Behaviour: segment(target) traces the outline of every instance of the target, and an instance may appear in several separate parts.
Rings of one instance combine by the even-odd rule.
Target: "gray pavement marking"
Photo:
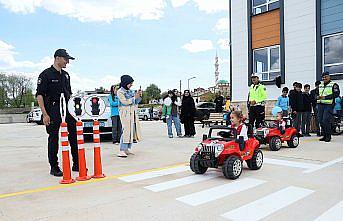
[[[299,168],[306,169],[314,169],[318,167],[319,165],[317,164],[307,163],[292,161],[283,160],[268,158],[264,158],[264,163],[269,164],[284,166]]]

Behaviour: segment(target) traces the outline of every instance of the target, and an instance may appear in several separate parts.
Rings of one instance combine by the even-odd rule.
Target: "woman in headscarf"
[[[184,125],[185,135],[183,136],[188,137],[194,137],[195,133],[196,135],[194,124],[194,119],[196,110],[194,100],[191,95],[189,90],[185,90],[184,93],[182,100],[181,111],[181,123],[182,121]]]
[[[120,88],[114,84],[112,87],[111,85],[111,93],[108,97],[108,99],[111,109],[112,130],[112,140],[114,144],[119,144],[122,130],[121,122],[120,120],[118,107],[119,101],[117,94],[117,90]]]
[[[117,157],[126,157],[132,154],[130,150],[132,147],[133,140],[139,141],[141,138],[139,119],[138,117],[137,110],[138,103],[142,100],[141,97],[141,91],[134,91],[129,89],[132,87],[134,81],[132,77],[128,75],[122,75],[121,78],[120,89],[116,92],[119,99],[119,112],[120,118],[122,125],[122,135],[120,141],[120,151]]]

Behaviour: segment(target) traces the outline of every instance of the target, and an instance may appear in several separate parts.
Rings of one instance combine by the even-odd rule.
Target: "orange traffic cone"
[[[95,120],[94,119],[93,128],[93,134],[94,152],[94,175],[91,177],[96,178],[104,178],[105,176],[106,175],[102,173],[101,152],[100,151],[100,130],[99,121]]]
[[[70,154],[69,156],[70,148],[68,138],[68,133],[67,124],[66,122],[62,122],[60,126],[60,139],[62,151],[62,155],[63,171],[63,177],[61,181],[60,180],[60,184],[69,184],[75,182],[75,180],[71,178],[70,159]]]
[[[79,163],[78,161],[79,167],[79,175],[76,179],[76,180],[81,181],[85,181],[91,179],[91,177],[87,175],[87,171],[85,154],[84,143],[83,129],[83,125],[82,121],[77,121],[76,125],[77,129],[77,134],[78,152],[78,157]]]

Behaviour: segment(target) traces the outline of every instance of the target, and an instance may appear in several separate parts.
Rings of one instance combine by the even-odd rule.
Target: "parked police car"
[[[36,123],[40,125],[44,124],[43,123],[42,114],[42,112],[40,108],[34,108],[31,112],[27,114],[26,118],[26,122],[29,123]]]

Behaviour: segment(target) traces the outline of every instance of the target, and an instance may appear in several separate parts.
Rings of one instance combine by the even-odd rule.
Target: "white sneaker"
[[[126,150],[125,153],[127,155],[134,155],[134,153],[133,153],[128,150]]]
[[[127,155],[125,151],[120,151],[119,154],[117,154],[118,157],[125,158],[127,157]]]

